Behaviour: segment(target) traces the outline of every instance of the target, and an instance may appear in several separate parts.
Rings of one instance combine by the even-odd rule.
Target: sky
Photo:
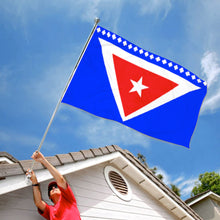
[[[45,139],[41,151],[45,156],[49,156],[115,144],[137,156],[138,152],[144,155],[149,167],[158,167],[158,172],[163,175],[165,184],[174,184],[180,188],[182,200],[188,198],[196,180],[201,173],[214,171],[220,173],[219,157],[220,153],[220,137],[219,133],[220,125],[220,0],[214,0],[147,0],[101,0],[80,0],[76,1],[66,0],[62,1],[56,0],[45,1],[41,0],[30,1],[26,0],[2,0],[0,4],[0,151],[6,151],[19,160],[30,159],[32,154],[38,147],[55,108],[94,24],[94,19],[99,16],[100,20],[99,25],[125,38],[129,41],[147,50],[180,64],[207,82],[208,86],[208,91],[202,106],[196,127],[190,145],[190,149],[155,139],[139,133],[118,123],[97,117],[75,108],[62,104],[60,105]]]

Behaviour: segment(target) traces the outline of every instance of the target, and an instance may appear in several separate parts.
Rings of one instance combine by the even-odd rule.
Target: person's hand
[[[29,169],[28,169],[26,173],[26,176],[28,176],[32,182],[32,184],[37,184],[38,183],[37,178],[33,170]]]
[[[41,162],[45,161],[45,158],[41,152],[37,151],[35,151],[32,156],[31,158],[38,162],[43,163]]]

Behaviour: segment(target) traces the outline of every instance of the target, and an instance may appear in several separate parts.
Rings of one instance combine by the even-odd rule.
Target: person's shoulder
[[[60,189],[62,196],[70,202],[76,202],[76,200],[73,192],[69,184],[67,182],[67,186],[66,189],[64,189],[58,186]]]
[[[38,213],[42,216],[46,218],[49,216],[50,210],[52,207],[53,206],[46,204],[48,203],[45,203],[45,207],[44,210],[43,210],[39,208],[38,209]]]
[[[64,191],[69,188],[69,184],[66,182],[65,186],[60,186],[62,185],[57,184],[58,188],[62,191]]]

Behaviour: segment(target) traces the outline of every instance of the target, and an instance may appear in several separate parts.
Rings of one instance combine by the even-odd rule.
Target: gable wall
[[[105,179],[104,174],[104,168],[107,164],[105,163],[98,166],[92,167],[91,168],[74,173],[67,176],[68,181],[72,187],[78,202],[78,207],[80,211],[83,220],[96,220],[100,219],[105,220],[114,219],[127,220],[131,219],[146,220],[153,220],[151,219],[160,220],[167,219],[174,220],[176,219],[172,214],[167,212],[157,201],[144,191],[134,182],[130,178],[125,176],[132,190],[132,200],[128,202],[121,199],[116,196],[109,187]],[[119,172],[123,173],[122,171]]]
[[[128,202],[117,197],[108,186],[104,176],[104,167],[108,164],[103,162],[103,164],[88,168],[65,176],[71,187],[72,188],[77,200],[79,209],[81,214],[82,220],[112,220],[110,219],[119,220],[136,220],[134,219],[143,220],[163,220],[167,219],[172,220],[178,219],[171,213],[164,208],[152,197],[144,191],[132,180],[128,177],[125,176],[132,190],[132,200]],[[28,219],[37,220],[43,219],[37,212],[34,205],[31,186],[30,186],[23,189],[8,193],[0,196],[0,220],[13,220],[15,219],[30,220]],[[50,202],[47,196],[47,187],[49,180],[41,184],[42,195],[44,200],[49,203]]]
[[[220,218],[220,214],[218,210],[219,209],[216,209],[215,205],[211,199],[209,198],[205,198],[207,199],[204,199],[197,203],[191,206],[191,208],[195,210],[203,219],[214,220],[219,220]]]
[[[28,220],[32,219],[34,220],[38,220],[43,219],[37,214],[36,209],[34,205],[31,186],[18,190],[17,190],[13,192],[1,195],[0,196],[0,219],[3,220]]]

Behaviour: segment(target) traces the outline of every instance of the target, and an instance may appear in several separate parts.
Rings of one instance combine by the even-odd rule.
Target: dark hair
[[[50,182],[48,186],[48,196],[50,199],[50,192],[54,186],[57,187],[57,183],[54,181],[52,182]]]

